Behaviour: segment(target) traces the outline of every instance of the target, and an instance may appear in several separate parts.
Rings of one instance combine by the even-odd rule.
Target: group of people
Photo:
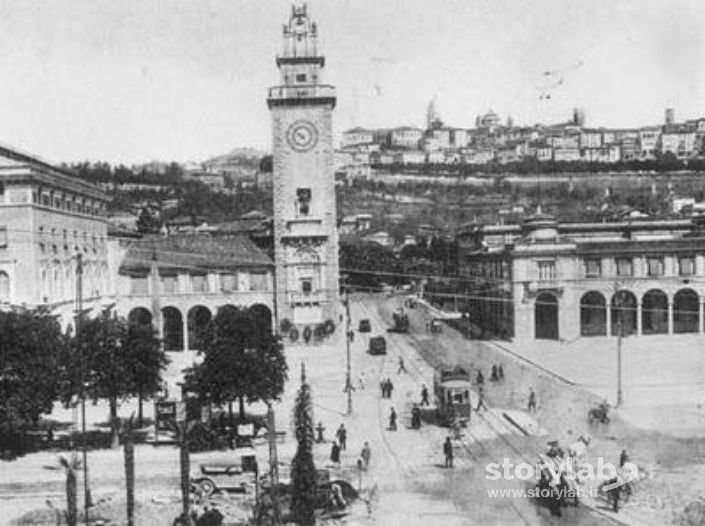
[[[340,466],[341,462],[340,456],[342,450],[347,450],[347,430],[342,423],[336,432],[336,438],[331,445],[330,459],[333,464]],[[365,442],[359,456],[358,463],[366,472],[368,468],[371,458],[371,450],[369,442]],[[319,428],[323,425],[319,423]]]

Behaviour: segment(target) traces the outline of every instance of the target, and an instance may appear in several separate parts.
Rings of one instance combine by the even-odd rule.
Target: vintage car
[[[251,448],[238,448],[231,453],[215,460],[210,460],[199,464],[190,474],[190,481],[192,490],[197,491],[205,495],[210,495],[218,491],[229,491],[246,492],[254,490],[256,483],[258,469],[255,449]]]
[[[376,336],[371,338],[370,337],[368,353],[372,355],[382,355],[386,354],[387,349],[386,340],[383,336]]]
[[[361,333],[367,333],[371,332],[371,324],[369,319],[361,319],[359,323],[358,330]]]

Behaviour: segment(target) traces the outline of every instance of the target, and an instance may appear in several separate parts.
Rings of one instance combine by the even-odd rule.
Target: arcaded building
[[[572,340],[583,337],[627,335],[644,336],[652,334],[703,333],[705,314],[705,218],[695,217],[689,220],[639,220],[603,223],[560,223],[550,216],[538,215],[519,225],[467,226],[459,232],[459,289],[471,319],[489,333],[513,338],[518,341],[536,339]]]
[[[119,268],[116,278],[116,300],[118,312],[128,318],[131,323],[151,324],[161,337],[166,351],[202,351],[200,335],[214,316],[221,310],[234,313],[238,310],[249,310],[263,327],[271,330],[273,322],[273,263],[270,257],[255,245],[249,237],[242,235],[217,237],[195,234],[184,234],[168,237],[155,235],[139,238],[114,236],[114,256]]]

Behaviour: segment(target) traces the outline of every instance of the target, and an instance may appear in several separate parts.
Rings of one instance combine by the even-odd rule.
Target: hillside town
[[[630,129],[615,129],[587,126],[585,109],[575,107],[572,117],[566,122],[549,125],[517,126],[509,115],[505,122],[492,110],[477,117],[474,129],[448,126],[440,118],[432,101],[427,110],[426,128],[407,126],[385,129],[352,128],[343,133],[340,147],[336,152],[336,161],[340,171],[351,177],[370,178],[373,168],[433,165],[483,165],[494,163],[505,166],[532,160],[541,163],[562,162],[566,163],[615,164],[620,162],[653,161],[669,153],[683,161],[701,158],[705,155],[705,117],[677,121],[674,108],[666,108],[662,124]]]

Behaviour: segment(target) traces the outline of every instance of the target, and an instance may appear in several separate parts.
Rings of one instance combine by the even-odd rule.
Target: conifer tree
[[[291,476],[292,480],[292,511],[297,522],[304,526],[313,526],[315,522],[316,484],[316,470],[313,457],[314,435],[314,422],[313,407],[310,386],[306,381],[304,365],[302,363],[302,382],[295,402],[294,413],[295,434],[298,445],[296,454],[292,462]]]

